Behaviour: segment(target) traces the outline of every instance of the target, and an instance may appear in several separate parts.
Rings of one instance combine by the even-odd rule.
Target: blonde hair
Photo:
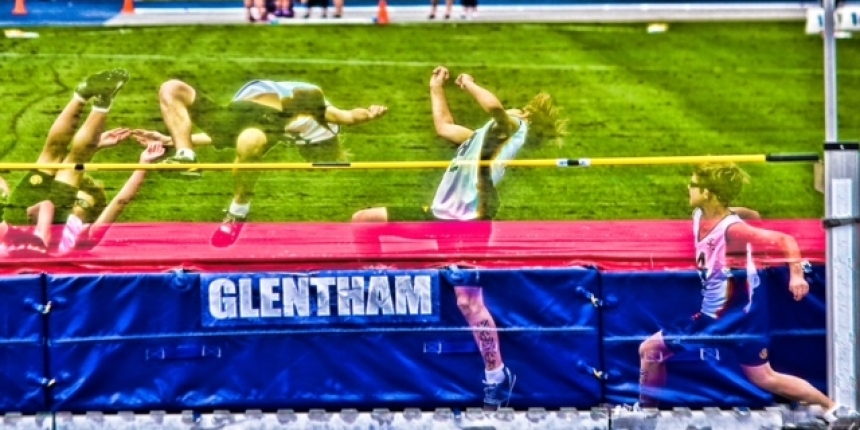
[[[719,202],[727,206],[741,193],[744,185],[749,183],[750,179],[749,175],[734,163],[707,163],[695,167],[693,171],[697,178],[699,185],[703,188],[708,190],[716,196]]]
[[[560,147],[563,143],[563,138],[568,135],[567,128],[568,120],[560,118],[561,109],[555,105],[551,96],[546,93],[538,93],[522,110],[528,115],[529,127],[529,137],[541,141],[551,141]]]

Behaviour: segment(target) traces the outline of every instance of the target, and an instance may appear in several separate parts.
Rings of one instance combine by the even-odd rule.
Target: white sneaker
[[[642,408],[638,402],[631,405],[616,405],[612,410],[612,415],[643,416],[645,417],[652,416],[659,414],[659,410],[646,410]]]
[[[611,428],[633,429],[650,430],[655,429],[658,423],[659,414],[659,410],[646,410],[641,408],[638,403],[631,405],[619,405],[613,408],[610,415],[612,424]]]
[[[824,420],[827,424],[833,428],[837,428],[840,430],[860,430],[860,412],[845,406],[837,405],[837,406],[823,414],[820,418]]]

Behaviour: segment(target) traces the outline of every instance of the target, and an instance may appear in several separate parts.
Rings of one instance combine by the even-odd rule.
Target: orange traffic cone
[[[387,10],[387,5],[386,0],[380,0],[379,5],[378,12],[376,20],[376,24],[381,25],[386,25],[390,23],[389,18]]]
[[[121,13],[127,15],[136,13],[135,12],[134,0],[124,0],[122,11]]]
[[[14,15],[27,15],[28,12],[27,12],[25,4],[25,0],[16,0],[12,13]]]

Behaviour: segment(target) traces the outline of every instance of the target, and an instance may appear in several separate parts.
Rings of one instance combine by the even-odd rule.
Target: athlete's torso
[[[458,220],[492,219],[498,207],[498,199],[496,187],[503,177],[505,172],[504,162],[514,159],[525,142],[528,129],[526,122],[516,119],[520,126],[508,137],[500,138],[493,135],[492,127],[496,124],[492,120],[476,131],[467,141],[460,145],[456,156],[445,173],[435,195],[431,208],[434,216],[441,219]],[[489,168],[479,166],[478,161],[494,161]]]
[[[701,227],[703,214],[701,209],[696,209],[693,214],[693,230],[695,237],[696,262],[702,284],[702,292],[703,298],[701,312],[716,319],[723,313],[741,305],[747,312],[752,301],[752,291],[758,284],[758,277],[752,257],[752,249],[750,244],[746,244],[746,285],[738,285],[732,275],[731,268],[727,263],[727,231],[732,225],[744,222],[735,214],[730,214],[718,222],[708,232],[702,231]]]
[[[284,130],[286,137],[297,144],[313,144],[320,143],[334,139],[339,132],[339,126],[335,124],[319,124],[311,115],[301,114],[285,125]],[[302,82],[255,80],[244,85],[234,96],[232,101],[251,101],[263,95],[274,94],[281,100],[292,98],[295,90],[313,90],[323,92],[318,86]],[[326,99],[326,106],[331,105]]]

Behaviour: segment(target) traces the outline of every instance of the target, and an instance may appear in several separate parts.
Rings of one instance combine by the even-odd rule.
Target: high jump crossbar
[[[45,170],[113,171],[147,170],[166,171],[208,170],[213,171],[236,170],[304,170],[327,169],[414,169],[447,168],[454,163],[462,165],[477,164],[472,161],[391,161],[389,162],[334,162],[312,163],[240,163],[152,164],[126,163],[0,163],[0,171],[16,171],[40,169]],[[779,154],[680,156],[632,157],[585,158],[573,159],[541,159],[476,162],[482,166],[487,166],[499,164],[509,167],[571,167],[644,165],[675,165],[713,163],[763,163],[786,162],[817,162],[821,157],[816,153],[787,153]]]

